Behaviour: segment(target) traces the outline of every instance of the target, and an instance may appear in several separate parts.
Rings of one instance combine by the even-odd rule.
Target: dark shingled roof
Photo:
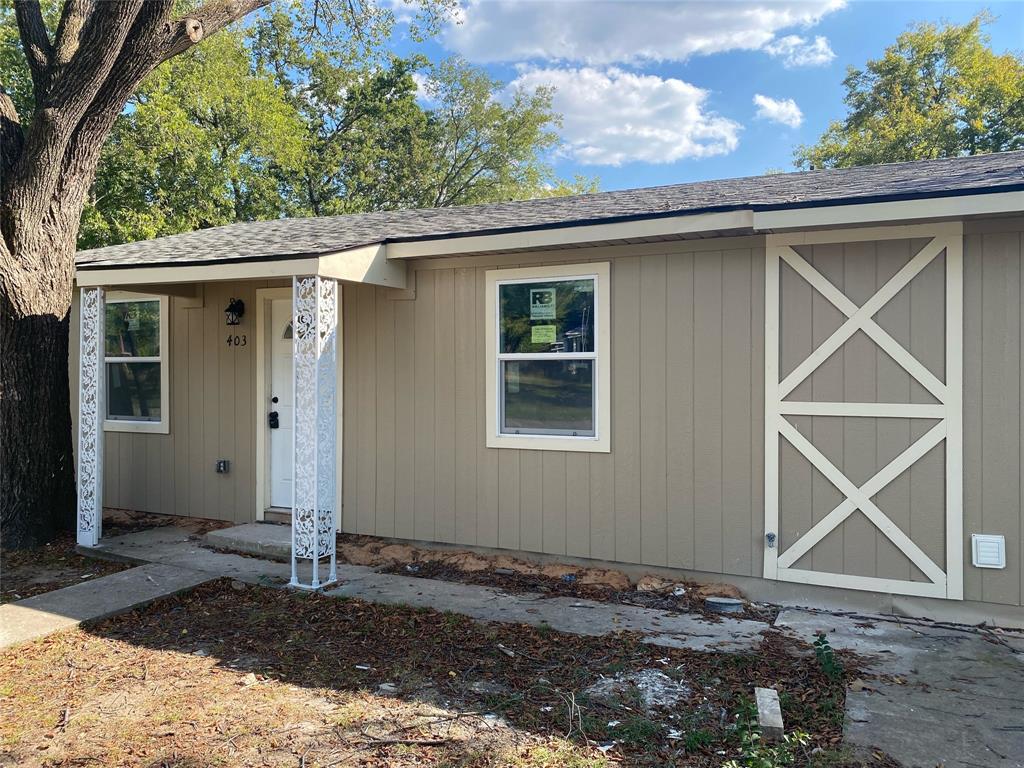
[[[79,267],[125,266],[255,260],[318,255],[375,243],[510,232],[728,210],[767,210],[964,195],[1024,189],[1024,150],[978,156],[718,180],[574,196],[445,208],[404,210],[325,217],[245,222],[77,253]]]

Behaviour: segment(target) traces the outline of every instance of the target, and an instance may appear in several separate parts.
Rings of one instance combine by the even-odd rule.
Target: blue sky
[[[563,148],[554,162],[559,176],[570,177],[577,173],[599,177],[603,190],[756,174],[773,167],[791,170],[793,147],[814,141],[832,120],[844,115],[842,82],[847,65],[860,66],[883,51],[903,31],[918,21],[965,21],[986,7],[998,18],[987,29],[996,51],[1024,50],[1024,2],[888,2],[864,0],[717,0],[711,2],[555,0],[462,0],[461,24],[448,26],[439,37],[419,47],[432,58],[458,53],[502,80],[530,87],[543,84],[556,86],[555,106],[564,115]]]

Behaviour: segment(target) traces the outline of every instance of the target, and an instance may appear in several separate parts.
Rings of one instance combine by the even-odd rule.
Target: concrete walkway
[[[872,656],[881,681],[867,680],[865,688],[847,692],[846,737],[852,745],[881,748],[910,768],[1024,768],[1024,634],[1011,632],[1000,635],[886,617],[855,617],[786,608],[776,620],[776,628],[809,643],[817,631],[826,631],[833,646]],[[725,618],[719,623],[704,622],[700,617],[591,601],[507,593],[487,587],[378,573],[370,567],[338,565],[339,584],[326,594],[458,612],[480,620],[549,625],[556,630],[593,635],[620,630],[638,631],[652,644],[701,650],[738,651],[757,649],[764,623]],[[87,606],[84,595],[118,579],[135,580],[155,567],[180,589],[220,575],[271,586],[285,585],[291,572],[286,563],[212,550],[180,528],[167,526],[104,540],[97,554],[150,564],[23,602],[69,593],[73,596],[54,611],[64,622],[77,623],[77,614],[101,611],[100,607],[78,610],[74,590]],[[287,557],[291,530],[284,526],[261,525],[211,532],[204,543],[226,549],[240,549],[267,557]],[[0,627],[9,628],[5,615],[0,613]]]
[[[547,598],[538,594],[515,594],[481,586],[379,573],[375,568],[340,564],[336,567],[340,585],[325,592],[330,595],[353,597],[373,602],[409,605],[459,613],[480,620],[545,625],[561,631],[593,635],[622,630],[639,632],[650,644],[699,650],[739,651],[756,649],[761,641],[760,633],[770,626],[765,623],[724,617],[721,622],[709,622],[698,616],[570,598]],[[205,571],[212,576],[226,576],[253,583],[282,586],[291,577],[289,564],[210,550],[181,530],[170,526],[103,540],[99,553],[144,562],[153,562]],[[251,525],[211,532],[202,544],[276,557],[289,555],[290,530],[287,526]]]
[[[784,610],[775,624],[809,640],[816,632],[825,631],[832,646],[875,657],[876,663],[871,671],[885,676],[881,681],[867,680],[868,688],[847,692],[845,735],[849,744],[880,747],[909,768],[1024,768],[1024,637],[1019,633],[987,633],[882,617],[848,617],[797,610]]]
[[[86,620],[97,619],[128,611],[157,599],[191,588],[212,578],[209,573],[186,568],[157,564],[148,564],[0,606],[0,648],[4,648],[77,625]]]

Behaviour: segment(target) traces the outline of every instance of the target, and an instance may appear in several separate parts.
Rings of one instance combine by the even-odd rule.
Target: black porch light
[[[241,299],[231,298],[225,312],[227,326],[232,326],[239,325],[241,317],[244,315],[245,307],[244,303]]]

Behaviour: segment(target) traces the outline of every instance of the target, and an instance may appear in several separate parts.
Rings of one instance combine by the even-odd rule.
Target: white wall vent
[[[1006,567],[1005,544],[1004,536],[1000,535],[980,534],[972,534],[972,553],[973,565],[980,568],[994,568],[1001,569]]]

